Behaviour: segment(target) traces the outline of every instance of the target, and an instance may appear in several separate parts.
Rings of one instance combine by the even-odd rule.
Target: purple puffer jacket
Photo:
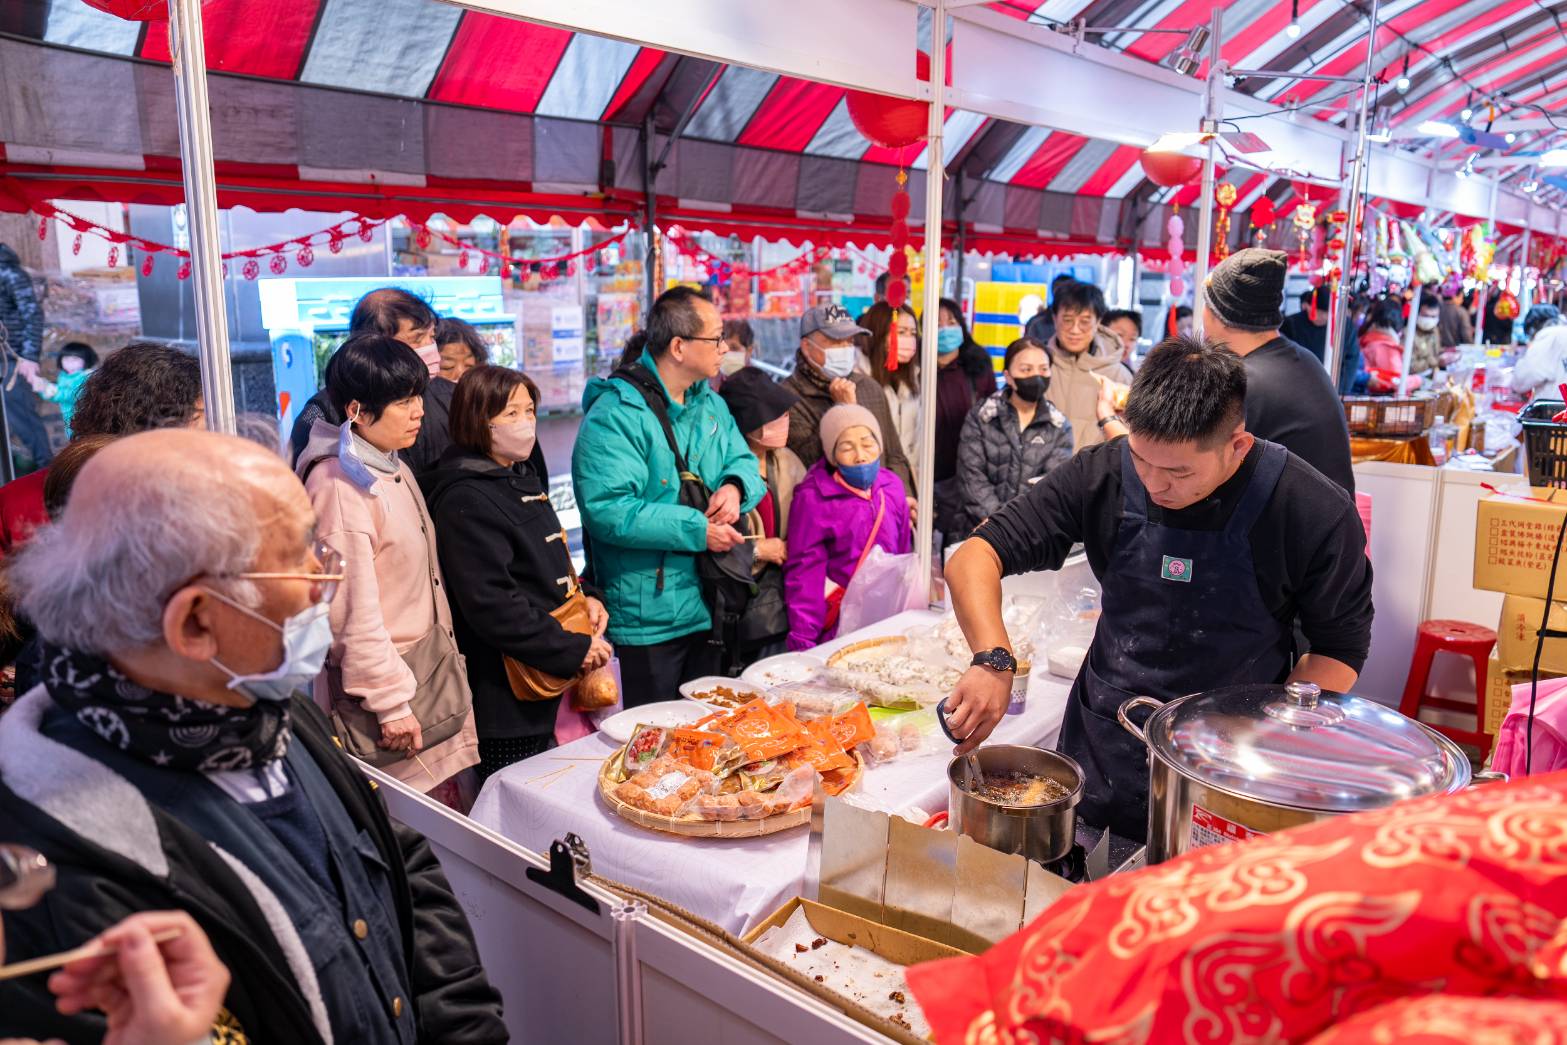
[[[816,461],[796,488],[790,510],[788,556],[784,569],[785,594],[790,624],[789,649],[805,650],[833,637],[837,627],[824,631],[826,612],[826,580],[846,587],[870,536],[878,505],[886,505],[875,543],[891,554],[902,554],[911,551],[912,537],[904,485],[894,473],[884,467],[879,472],[868,501],[843,488],[827,470],[824,461]]]

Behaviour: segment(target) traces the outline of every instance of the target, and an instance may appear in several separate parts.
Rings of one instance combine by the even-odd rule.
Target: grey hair
[[[259,605],[261,595],[253,583],[219,578],[251,569],[263,542],[254,502],[245,484],[219,481],[188,468],[177,467],[156,478],[124,483],[111,511],[96,510],[74,497],[59,521],[39,528],[6,569],[6,580],[23,612],[44,640],[75,650],[96,655],[145,647],[162,640],[164,605],[174,592],[197,577],[208,575],[208,584],[247,606]]]

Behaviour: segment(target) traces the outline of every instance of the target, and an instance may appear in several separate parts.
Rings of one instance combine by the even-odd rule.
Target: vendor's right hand
[[[382,735],[379,746],[388,750],[408,752],[409,757],[423,749],[422,732],[416,716],[410,715],[381,723]]]
[[[836,378],[829,385],[829,395],[836,404],[856,404],[856,389],[852,381],[846,378]]]
[[[1010,674],[975,665],[966,670],[946,702],[946,722],[953,735],[966,738],[955,748],[955,754],[964,755],[984,741],[1001,721],[1009,704],[1013,678]]]
[[[591,641],[589,649],[580,667],[583,672],[593,671],[607,664],[613,655],[613,646],[601,637],[594,636]]]
[[[730,524],[717,524],[710,521],[707,525],[707,547],[710,552],[719,553],[728,551],[743,541],[743,535]]]

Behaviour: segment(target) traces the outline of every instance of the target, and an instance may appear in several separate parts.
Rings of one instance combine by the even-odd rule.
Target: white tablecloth
[[[760,838],[729,840],[680,838],[637,827],[610,812],[598,798],[596,782],[599,764],[618,747],[597,733],[509,767],[487,781],[471,813],[472,819],[532,850],[545,854],[553,841],[572,831],[585,839],[596,873],[663,897],[736,933],[743,932],[804,889],[809,829],[803,827]],[[893,813],[916,807],[928,813],[947,808],[946,768],[951,750],[943,736],[933,749],[866,771],[857,790],[857,802]],[[1070,683],[1041,670],[1032,673],[1024,712],[1004,717],[990,741],[1053,747],[1061,724]],[[824,656],[843,644],[939,621],[936,613],[916,609],[898,615],[814,650]]]

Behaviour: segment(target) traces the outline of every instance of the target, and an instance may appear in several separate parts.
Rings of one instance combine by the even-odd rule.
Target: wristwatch
[[[1099,429],[1103,430],[1107,424],[1114,422],[1117,423],[1124,423],[1118,414],[1112,414],[1097,421],[1097,425]]]
[[[1015,657],[1002,646],[975,653],[971,662],[971,666],[982,666],[996,671],[1015,674],[1018,666]]]

